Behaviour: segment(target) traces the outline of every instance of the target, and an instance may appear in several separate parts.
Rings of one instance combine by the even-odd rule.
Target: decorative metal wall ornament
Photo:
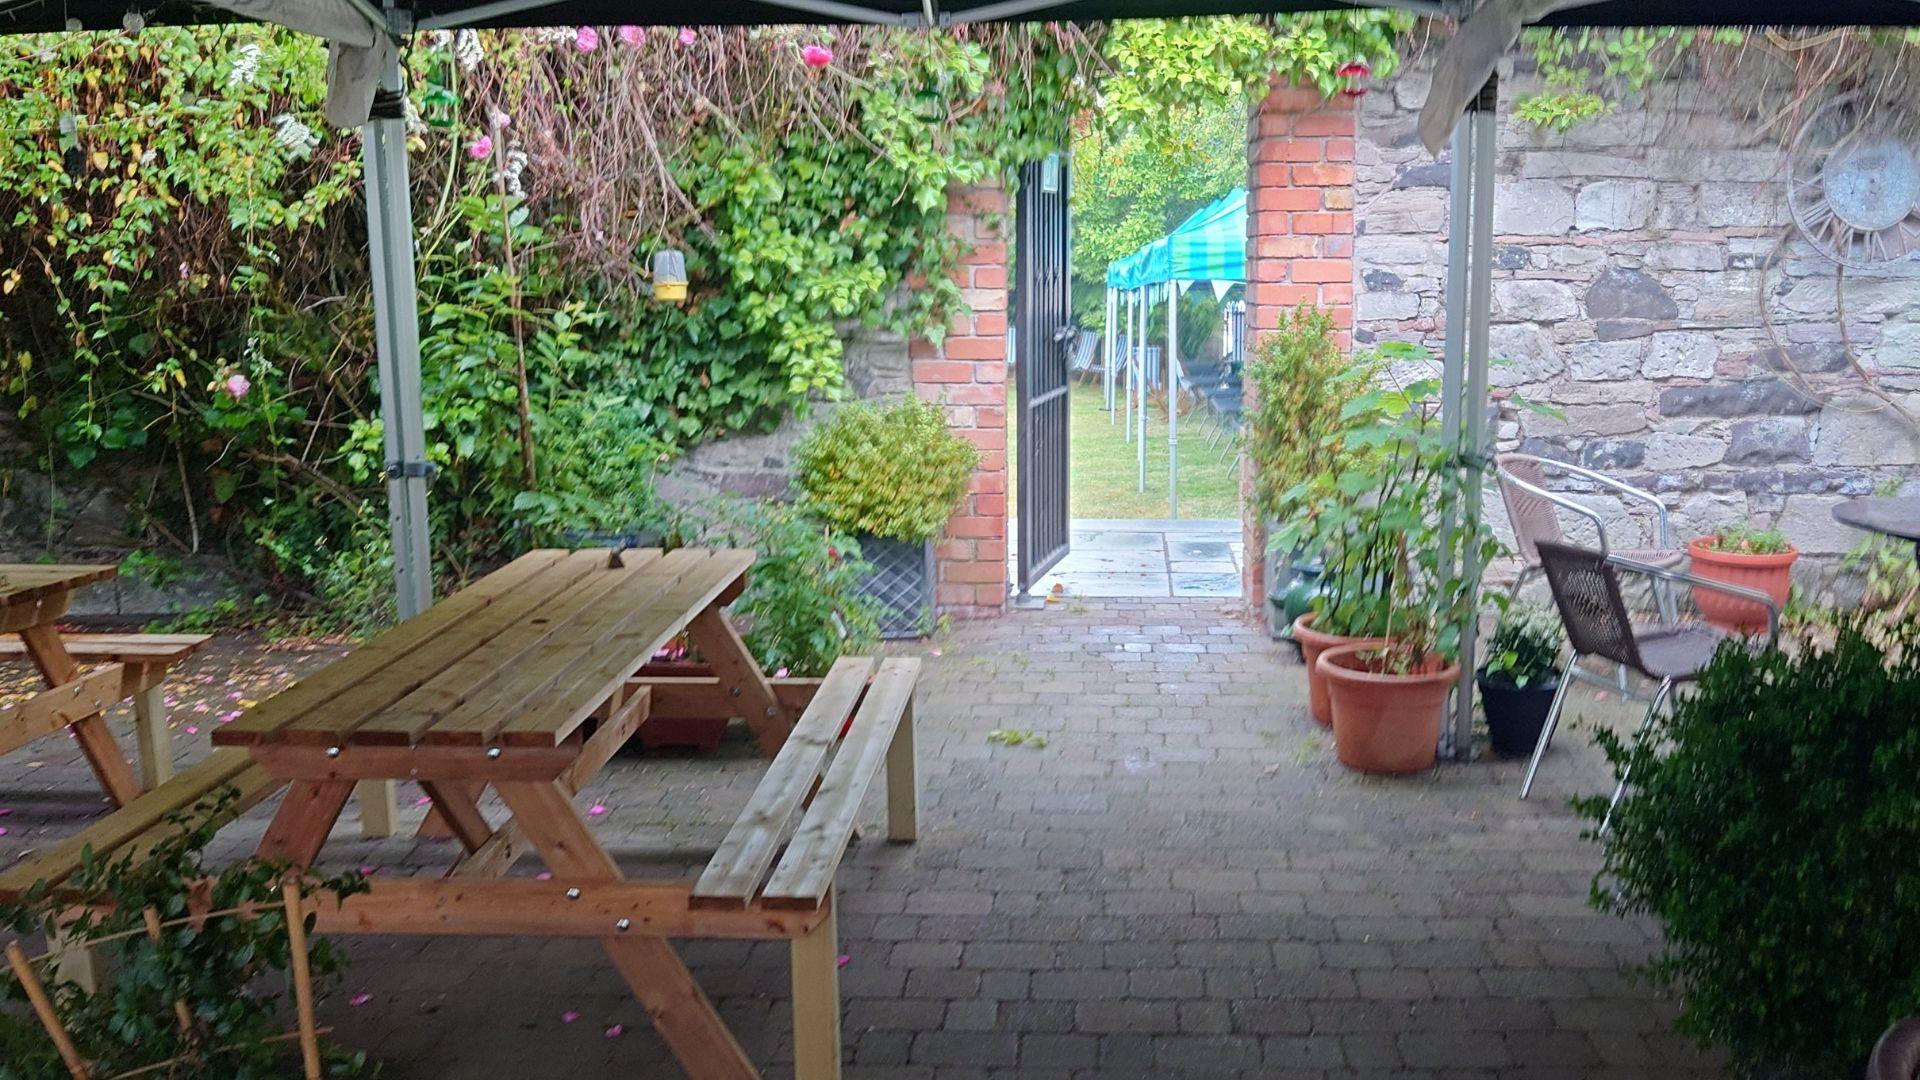
[[[1885,102],[1871,101],[1856,92],[1841,95],[1821,106],[1803,123],[1790,148],[1787,194],[1790,212],[1799,231],[1822,255],[1846,267],[1865,270],[1903,261],[1920,261],[1920,144],[1915,141],[1920,124],[1908,110]]]

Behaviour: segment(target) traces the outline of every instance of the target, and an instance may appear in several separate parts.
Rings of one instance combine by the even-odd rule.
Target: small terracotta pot
[[[1701,538],[1690,542],[1689,549],[1692,572],[1702,577],[1764,592],[1783,606],[1791,590],[1791,568],[1800,554],[1796,548],[1780,554],[1744,554],[1716,551],[1708,546],[1711,538]],[[1692,599],[1708,622],[1724,630],[1740,633],[1765,633],[1768,621],[1767,609],[1761,604],[1695,586]]]
[[[1421,771],[1434,765],[1448,693],[1458,681],[1459,667],[1432,656],[1416,673],[1396,674],[1374,671],[1375,662],[1364,656],[1379,644],[1358,643],[1331,648],[1322,653],[1317,665],[1326,678],[1332,707],[1332,725],[1337,756],[1347,767],[1364,772],[1397,774]]]
[[[1332,714],[1326,681],[1319,668],[1318,659],[1328,649],[1343,645],[1361,643],[1372,645],[1384,644],[1384,639],[1372,637],[1356,637],[1320,633],[1310,628],[1317,612],[1306,612],[1292,623],[1292,635],[1300,647],[1303,661],[1308,671],[1310,715],[1323,726],[1331,726]]]

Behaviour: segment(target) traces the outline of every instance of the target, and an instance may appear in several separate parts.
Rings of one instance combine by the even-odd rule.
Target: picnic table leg
[[[134,698],[135,732],[143,785],[149,791],[171,778],[174,772],[172,742],[164,700],[164,687],[157,682],[137,693]]]
[[[614,932],[600,941],[640,1001],[660,1034],[690,1076],[708,1080],[755,1080],[760,1075],[666,939]],[[493,785],[557,880],[614,881],[624,877],[612,859],[591,835],[559,781],[502,781]]]
[[[126,805],[142,792],[141,785],[107,725],[103,714],[95,714],[72,723],[70,728],[105,792],[117,807]],[[49,624],[24,628],[19,633],[29,655],[49,686],[59,686],[74,680],[78,673],[78,665],[67,651],[54,627]]]
[[[311,866],[354,789],[354,782],[345,780],[295,780],[289,787],[258,848],[258,855],[263,858],[285,860],[299,867]]]
[[[380,839],[392,836],[396,830],[397,807],[396,784],[393,780],[365,780],[358,783],[356,788],[362,823],[362,836],[371,839]]]
[[[909,695],[888,749],[886,760],[886,791],[889,840],[903,843],[917,840],[919,781],[914,735],[914,701]]]
[[[422,781],[423,790],[432,801],[434,813],[446,834],[456,836],[468,853],[477,851],[491,839],[494,831],[478,808],[479,785],[454,781],[442,782]],[[431,816],[422,826],[421,835],[426,834],[426,825],[434,822]]]
[[[791,976],[795,1063],[795,1080],[840,1080],[842,1051],[841,1041],[836,899],[830,890],[823,920],[805,935],[791,941]]]
[[[763,753],[771,757],[783,746],[792,728],[792,718],[779,701],[770,682],[717,603],[693,618],[687,629],[689,640],[712,669],[722,689],[739,702],[740,714],[745,718]]]
[[[429,790],[425,793],[433,801],[415,834],[415,839],[440,839],[457,836],[456,831],[440,805],[440,795],[458,799],[467,806],[476,806],[485,788],[485,784],[465,781],[442,781],[437,784],[439,793]]]

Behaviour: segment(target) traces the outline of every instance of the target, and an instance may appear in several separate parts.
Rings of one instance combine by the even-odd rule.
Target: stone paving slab
[[[1058,588],[1063,596],[1092,599],[1200,597],[1223,598],[1238,595],[1242,548],[1240,523],[1236,520],[1074,519],[1071,525],[1069,553],[1035,584],[1035,593],[1045,595]],[[1009,550],[1010,575],[1017,575],[1017,544]]]
[[[1412,778],[1363,778],[1336,764],[1327,734],[1304,715],[1304,675],[1294,658],[1217,601],[1070,601],[960,627],[942,640],[910,649],[928,659],[918,714],[925,791],[920,844],[903,848],[882,842],[883,799],[876,791],[840,879],[847,1076],[891,1080],[1179,1077],[1708,1078],[1719,1068],[1669,1032],[1673,1004],[1618,972],[1655,945],[1649,926],[1592,912],[1584,901],[1598,858],[1564,799],[1605,787],[1603,767],[1578,729],[1555,745],[1533,800],[1518,802],[1519,762],[1448,764]],[[321,1007],[339,1039],[383,1059],[388,1080],[678,1076],[638,1005],[592,943],[347,938],[353,967]],[[620,756],[582,797],[608,809],[594,824],[630,874],[695,873],[747,797],[765,765],[738,739],[713,758]],[[791,1075],[786,947],[778,943],[683,942],[681,952],[753,1057],[775,1078]],[[73,744],[56,737],[0,760],[0,865],[77,828],[102,808]],[[233,674],[259,658],[259,642],[223,640],[183,673],[181,760],[204,755],[206,718],[262,692]],[[358,841],[351,809],[328,852],[329,865],[387,874],[437,872],[451,857],[450,841]],[[220,855],[245,852],[264,827],[270,804],[221,834]],[[1043,749],[989,743],[995,727],[1046,733]],[[1581,721],[1630,722],[1620,709],[1581,697]],[[275,654],[291,671],[317,666],[330,650]],[[418,821],[417,790],[402,785],[402,818]]]

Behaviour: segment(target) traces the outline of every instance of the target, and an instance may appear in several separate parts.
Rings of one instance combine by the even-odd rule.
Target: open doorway
[[[1091,597],[1230,597],[1239,595],[1242,551],[1239,466],[1240,366],[1245,347],[1246,109],[1224,101],[1170,139],[1165,131],[1111,130],[1094,119],[1078,129],[1070,167],[1070,319],[1055,341],[1022,341],[1022,309],[1036,307],[1020,264],[1032,239],[1028,221],[1018,221],[1009,356],[1010,509],[1021,519],[1037,511],[1065,525],[1066,550],[1037,552],[1043,572],[1024,579],[1035,593]],[[1219,248],[1205,276],[1167,277],[1135,289],[1109,289],[1110,268],[1202,223],[1211,225],[1205,239]],[[1018,519],[1011,530],[1010,578],[1019,596],[1031,526]],[[1039,395],[1056,392],[1040,369],[1058,367],[1061,425],[1029,408]]]

